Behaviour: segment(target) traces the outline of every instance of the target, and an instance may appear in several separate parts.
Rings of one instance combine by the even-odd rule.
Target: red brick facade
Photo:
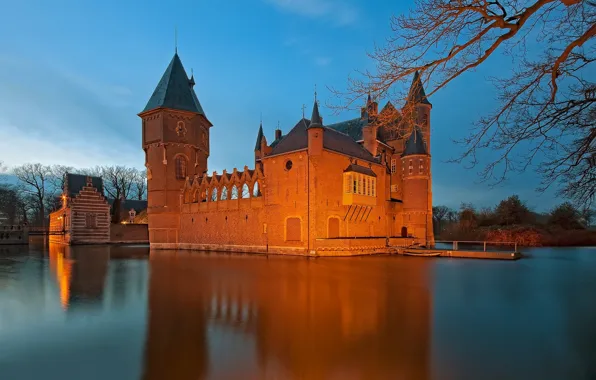
[[[339,131],[324,126],[315,104],[312,121],[304,119],[286,135],[276,132],[275,141],[268,145],[260,129],[255,151],[255,168],[208,174],[209,130],[211,126],[194,94],[194,77],[188,82],[195,103],[164,104],[169,92],[181,90],[164,87],[167,76],[188,77],[173,71],[183,69],[176,55],[148,105],[141,114],[148,183],[148,205],[149,239],[153,249],[189,249],[281,253],[308,255],[345,255],[384,252],[391,237],[407,236],[410,240],[429,245],[435,244],[432,229],[432,200],[429,146],[430,132],[430,103],[416,105],[415,127],[396,123],[398,129],[409,128],[409,133],[386,138],[380,136],[392,136],[388,126],[375,124],[373,117],[366,116],[361,129],[362,140],[358,141]],[[368,111],[376,115],[377,105],[369,100]],[[164,90],[166,95],[156,99]],[[185,93],[176,97],[183,100]]]

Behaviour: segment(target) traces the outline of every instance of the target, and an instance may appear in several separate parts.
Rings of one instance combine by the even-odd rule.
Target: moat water
[[[437,258],[383,257],[315,259],[179,252],[157,252],[148,256],[148,247],[116,246],[73,247],[34,245],[27,247],[0,247],[0,379],[34,379],[430,379],[596,379],[596,248],[528,249],[529,258],[516,261],[491,261]]]

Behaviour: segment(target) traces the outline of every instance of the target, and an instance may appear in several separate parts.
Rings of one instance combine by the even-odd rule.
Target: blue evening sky
[[[116,0],[89,1],[83,0],[0,0],[2,19],[0,26],[0,159],[9,166],[32,162],[80,167],[120,164],[142,168],[141,123],[137,115],[144,107],[174,53],[174,29],[178,27],[178,51],[187,72],[194,70],[197,94],[209,119],[213,122],[209,171],[254,165],[253,151],[261,112],[266,136],[270,142],[278,122],[285,134],[300,118],[305,103],[310,114],[316,82],[325,123],[356,117],[357,110],[335,115],[323,105],[333,97],[325,86],[346,89],[348,74],[374,66],[366,53],[389,36],[389,15],[405,12],[415,1],[377,0],[239,0],[217,1],[196,0],[144,1]],[[475,72],[466,74],[432,97],[432,139],[434,203],[457,207],[463,201],[487,207],[516,192],[535,210],[546,210],[559,201],[551,191],[542,196],[534,192],[538,179],[532,171],[516,177],[496,189],[478,181],[477,171],[444,162],[458,154],[460,148],[451,141],[466,134],[479,116],[491,110],[496,91],[484,79],[509,61],[497,55]]]

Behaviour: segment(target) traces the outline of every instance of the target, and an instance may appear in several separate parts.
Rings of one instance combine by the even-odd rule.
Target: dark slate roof
[[[177,52],[167,68],[143,111],[144,112],[163,107],[173,109],[195,112],[199,114],[205,115],[191,83],[185,71]]]
[[[328,124],[327,128],[331,128],[340,132],[348,135],[356,141],[362,140],[362,127],[367,124],[365,119],[359,118],[349,120],[329,125]]]
[[[401,156],[416,155],[423,155],[427,154],[426,144],[423,139],[422,133],[419,128],[415,127],[406,143],[404,151]]]
[[[361,166],[357,164],[351,164],[343,171],[346,172],[355,172],[374,177],[376,177],[376,175],[372,169],[367,167]]]
[[[279,139],[274,140],[270,145],[271,148],[274,148],[285,136],[286,135],[282,135]]]
[[[416,104],[421,104],[419,103],[431,105],[432,104],[428,100],[420,78],[419,72],[416,71],[410,88],[407,101]]]
[[[341,153],[359,159],[371,162],[377,162],[377,160],[371,155],[369,151],[364,148],[351,137],[334,129],[327,127],[323,127],[324,134],[323,137],[323,145],[324,149]],[[282,137],[282,138],[271,151],[270,155],[276,155],[308,148],[308,134],[307,129],[310,125],[310,121],[306,119],[301,119],[288,134]]]
[[[255,149],[254,150],[256,151],[261,149],[261,140],[262,140],[264,136],[263,131],[262,124],[261,122],[259,129],[256,141]]]
[[[145,200],[134,200],[128,199],[124,201],[124,203],[120,205],[122,211],[130,211],[128,210],[133,209],[138,213],[139,213],[144,210],[146,210],[148,206],[148,202]],[[114,199],[109,197],[108,202],[110,206],[113,206],[114,200]]]
[[[65,185],[66,189],[64,189],[67,195],[72,198],[77,196],[80,191],[87,185],[87,175],[78,174],[66,173],[66,178]],[[91,181],[94,188],[95,187],[99,193],[103,195],[103,183],[102,178],[98,177],[91,177]]]

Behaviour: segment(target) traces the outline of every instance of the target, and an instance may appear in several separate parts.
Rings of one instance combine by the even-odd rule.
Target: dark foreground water
[[[163,252],[148,253],[148,248],[99,246],[70,248],[58,246],[0,247],[0,379],[383,379],[596,379],[596,248],[537,249],[528,251],[533,257],[515,262],[405,257],[377,257],[334,259],[315,259]]]

